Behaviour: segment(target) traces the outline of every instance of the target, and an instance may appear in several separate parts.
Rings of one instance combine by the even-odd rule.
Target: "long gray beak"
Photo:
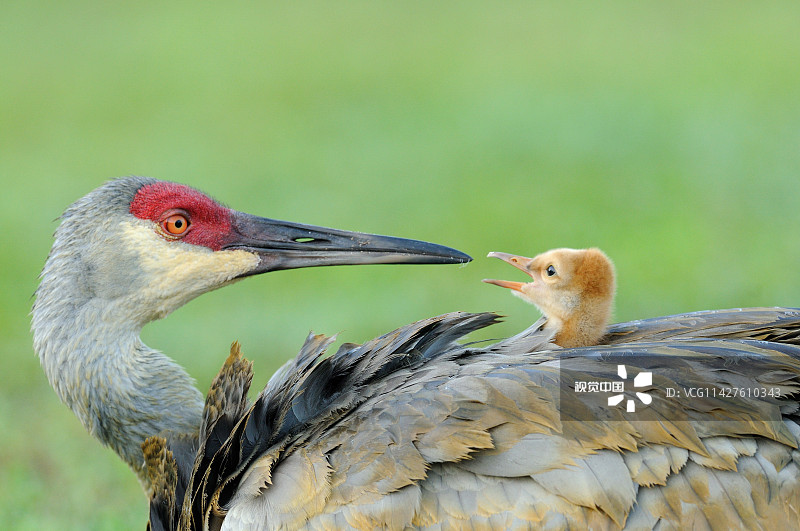
[[[309,267],[339,265],[384,264],[444,264],[467,263],[473,258],[452,248],[422,241],[339,230],[270,219],[232,211],[232,229],[222,249],[240,249],[257,253],[261,260],[260,264],[246,275],[252,275],[271,271]]]

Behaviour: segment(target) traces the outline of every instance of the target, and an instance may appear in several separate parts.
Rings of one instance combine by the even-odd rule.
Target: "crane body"
[[[555,528],[560,529],[759,529],[774,524],[796,529],[800,488],[797,465],[799,428],[793,416],[800,363],[799,346],[763,340],[797,341],[800,313],[791,309],[765,308],[695,313],[613,325],[601,346],[548,350],[540,322],[514,340],[480,348],[455,343],[461,335],[497,322],[496,314],[448,314],[414,323],[360,346],[344,345],[332,357],[323,355],[331,339],[311,334],[297,357],[275,375],[253,404],[246,404],[246,389],[230,402],[231,416],[207,406],[198,453],[157,462],[178,472],[156,490],[184,503],[166,503],[164,494],[154,496],[150,505],[152,529],[333,529]],[[617,367],[605,359],[623,355],[631,371],[639,371],[641,359],[658,360],[658,377],[647,391],[655,396],[649,415],[633,418],[622,409],[601,407],[592,397],[564,391],[563,381],[602,375],[613,378]],[[723,395],[669,402],[665,388],[725,388],[733,383],[754,388],[764,384],[780,387],[783,398],[772,400],[768,397],[734,400]],[[215,380],[210,396],[232,387]]]

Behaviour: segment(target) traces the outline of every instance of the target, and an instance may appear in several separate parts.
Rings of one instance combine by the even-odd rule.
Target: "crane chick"
[[[542,312],[546,319],[545,329],[554,331],[554,343],[562,347],[579,347],[597,344],[604,334],[610,317],[615,288],[615,275],[613,262],[598,248],[580,249],[559,248],[547,251],[533,258],[495,252],[489,253],[488,257],[496,257],[527,273],[533,280],[527,283],[489,279],[484,278],[484,282],[511,289],[513,294],[533,304]]]

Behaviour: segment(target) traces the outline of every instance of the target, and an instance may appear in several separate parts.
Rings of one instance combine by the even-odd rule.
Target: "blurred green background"
[[[619,277],[617,321],[702,309],[762,305],[800,305],[798,229],[800,225],[800,5],[796,2],[603,2],[426,2],[174,3],[10,2],[0,6],[0,273],[0,515],[5,529],[143,529],[147,504],[133,475],[111,452],[92,440],[51,390],[32,351],[28,312],[58,215],[70,203],[111,177],[136,174],[189,183],[240,210],[281,219],[430,240],[460,248],[476,258],[469,266],[381,266],[288,271],[255,278],[201,298],[144,331],[145,342],[177,358],[205,390],[235,338],[256,365],[255,389],[298,349],[310,329],[357,343],[414,320],[452,310],[495,310],[509,317],[482,337],[511,335],[536,319],[537,312],[501,289],[479,283],[485,276],[522,280],[520,272],[484,255],[493,250],[532,255],[556,246],[600,246],[615,260]]]

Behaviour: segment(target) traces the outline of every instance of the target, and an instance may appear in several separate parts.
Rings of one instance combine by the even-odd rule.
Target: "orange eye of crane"
[[[186,233],[189,227],[190,223],[186,215],[180,214],[173,214],[165,218],[161,223],[161,228],[169,235],[179,237]]]

